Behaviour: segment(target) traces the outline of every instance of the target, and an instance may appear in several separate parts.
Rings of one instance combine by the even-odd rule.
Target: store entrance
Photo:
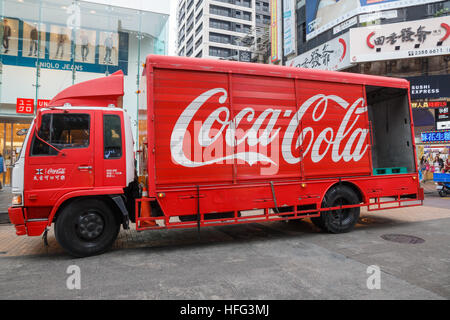
[[[20,154],[21,149],[25,138],[24,131],[28,129],[31,123],[31,121],[27,119],[0,119],[0,153],[3,157],[5,165],[6,171],[1,173],[0,174],[0,181],[3,186],[10,186],[12,179],[12,169],[14,164],[17,160]],[[0,167],[0,172],[2,171]]]

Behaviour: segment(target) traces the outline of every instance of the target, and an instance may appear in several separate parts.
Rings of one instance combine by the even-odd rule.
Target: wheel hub
[[[77,231],[80,237],[86,240],[92,240],[96,238],[102,234],[104,227],[104,222],[102,218],[98,213],[94,212],[89,212],[84,214],[79,217],[79,221]]]

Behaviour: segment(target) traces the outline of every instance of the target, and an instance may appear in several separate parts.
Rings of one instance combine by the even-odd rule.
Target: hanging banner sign
[[[283,0],[283,19],[284,33],[283,37],[284,45],[284,56],[288,56],[290,54],[295,53],[295,43],[296,45],[295,36],[295,0]]]

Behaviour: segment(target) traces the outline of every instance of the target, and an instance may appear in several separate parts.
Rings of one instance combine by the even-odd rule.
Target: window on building
[[[201,23],[197,28],[195,32],[195,35],[198,35],[202,29],[203,25],[203,23]]]
[[[200,47],[202,42],[202,37],[201,37],[196,41],[195,46],[196,49]]]
[[[237,54],[237,51],[235,50],[224,48],[210,46],[209,49],[209,54],[210,56],[221,57],[226,58]]]
[[[209,37],[209,41],[214,42],[227,44],[231,43],[231,36],[229,35],[225,35],[217,33],[210,33]]]
[[[225,21],[214,19],[210,19],[210,27],[213,28],[227,30],[231,30],[231,24],[229,21]]]
[[[202,16],[203,14],[203,9],[201,10],[200,11],[196,17],[196,22],[198,22]]]
[[[210,6],[210,13],[213,14],[229,17],[231,16],[231,9],[222,7],[221,6],[211,5]]]

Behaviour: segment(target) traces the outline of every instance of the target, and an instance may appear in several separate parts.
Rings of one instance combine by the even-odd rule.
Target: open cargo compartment
[[[411,173],[415,172],[414,145],[412,141],[411,121],[408,94],[406,89],[372,86],[366,86],[366,91],[369,119],[371,123],[372,147],[372,155],[373,171],[374,175],[394,174]]]

